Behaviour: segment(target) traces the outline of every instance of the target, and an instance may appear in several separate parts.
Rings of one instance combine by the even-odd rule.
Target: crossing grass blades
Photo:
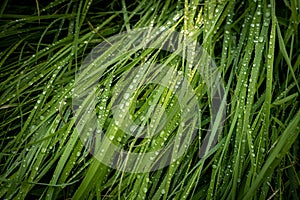
[[[300,190],[299,146],[300,118],[299,100],[300,88],[300,45],[299,40],[300,2],[296,0],[277,2],[270,0],[231,1],[227,0],[213,1],[190,0],[122,1],[69,1],[63,0],[48,2],[39,0],[28,2],[5,0],[0,5],[0,134],[1,141],[0,199],[278,199],[299,199]],[[174,140],[181,124],[183,115],[178,106],[179,102],[174,93],[179,75],[174,77],[166,88],[156,83],[136,86],[128,109],[135,123],[163,130],[153,137],[133,137],[117,127],[113,112],[117,94],[124,95],[124,85],[131,85],[126,80],[137,66],[167,65],[174,71],[182,73],[195,93],[198,103],[199,115],[185,121],[190,125],[197,122],[197,131],[194,138],[183,155],[169,165],[152,171],[133,173],[123,170],[126,166],[121,163],[119,169],[112,168],[96,159],[91,152],[97,150],[97,133],[85,139],[77,132],[78,116],[73,112],[76,78],[87,56],[94,47],[115,35],[147,27],[166,27],[183,35],[182,46],[186,46],[188,37],[198,42],[214,61],[226,94],[226,117],[216,145],[203,157],[198,156],[210,126],[213,107],[206,79],[195,72],[195,67],[174,53],[161,48],[135,49],[127,50],[128,46],[119,46],[119,51],[128,52],[111,60],[103,76],[97,80],[97,99],[95,110],[106,138],[129,153],[142,153],[154,151]],[[112,47],[103,52],[108,55],[116,52]],[[140,136],[151,132],[146,130],[139,132]],[[159,119],[166,119],[163,127]],[[158,42],[164,43],[167,37]]]

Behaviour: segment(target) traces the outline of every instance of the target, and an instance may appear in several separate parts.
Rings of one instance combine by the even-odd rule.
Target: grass
[[[0,5],[0,130],[1,154],[0,198],[7,199],[215,199],[299,199],[300,178],[299,161],[299,135],[300,129],[299,93],[300,50],[299,37],[299,1],[295,0],[279,2],[265,0],[245,1],[202,1],[198,0],[166,1],[58,1],[47,2],[37,1],[26,3],[7,0]],[[204,51],[214,60],[215,68],[206,68],[199,74],[196,70],[205,64]],[[213,100],[216,94],[226,96],[218,102],[226,105],[226,114],[216,108]],[[134,155],[139,153],[145,155],[141,160],[129,160],[124,152]],[[166,32],[155,39],[156,27],[164,27]],[[148,48],[141,46],[140,37],[144,42],[151,41],[153,45]],[[112,149],[116,146],[120,148],[122,157],[116,155]],[[161,162],[143,162],[151,159],[155,155]],[[99,57],[95,60],[87,55],[92,51]],[[213,87],[220,84],[224,87],[214,92]],[[192,42],[196,41],[203,47],[203,52]],[[127,115],[122,115],[122,104],[126,107]],[[221,124],[223,128],[218,138],[214,137],[219,130]],[[220,75],[220,82],[211,82]],[[132,38],[124,38],[124,31]],[[179,43],[171,43],[175,36]],[[88,108],[95,108],[90,116]],[[127,134],[133,130],[135,135]],[[219,141],[213,146],[215,138]],[[96,46],[101,43],[107,46]]]

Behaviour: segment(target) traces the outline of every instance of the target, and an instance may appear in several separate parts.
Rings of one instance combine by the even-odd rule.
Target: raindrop
[[[114,138],[114,136],[113,135],[108,138],[112,141]]]

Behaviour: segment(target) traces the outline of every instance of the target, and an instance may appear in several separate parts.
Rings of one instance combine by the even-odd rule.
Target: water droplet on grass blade
[[[114,138],[114,136],[113,135],[108,138],[112,141]]]

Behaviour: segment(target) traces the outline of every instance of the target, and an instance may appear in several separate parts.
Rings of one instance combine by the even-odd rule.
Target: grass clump
[[[274,0],[240,1],[203,1],[197,0],[169,1],[53,1],[49,3],[36,1],[31,4],[7,0],[0,5],[0,81],[1,178],[0,197],[8,199],[68,199],[237,199],[298,199],[300,182],[299,157],[299,125],[300,120],[299,101],[299,66],[300,62],[299,41],[299,2],[294,0],[277,5]],[[156,170],[132,173],[125,170],[126,166],[136,169],[144,163],[126,161],[118,162],[118,169],[111,168],[94,156],[103,149],[102,158],[114,161],[116,157],[112,150],[112,144],[121,146],[123,150],[132,154],[158,151],[163,146],[169,145],[174,140],[174,146],[168,157],[172,160],[179,152],[185,152],[165,167],[170,160],[162,158]],[[226,120],[220,120],[224,116],[220,111],[213,120],[214,107],[210,85],[206,82],[218,73],[224,87],[222,92],[226,98]],[[214,61],[216,69],[203,76],[197,74],[197,56],[202,55],[197,45],[193,45],[188,38],[198,42]],[[167,31],[165,35],[152,39],[155,45],[150,48],[139,48],[140,38],[146,39],[155,34],[156,27],[177,32],[177,44],[167,43],[174,35]],[[210,120],[222,123],[223,128],[215,146],[205,149],[205,157],[198,157],[202,146],[213,141],[204,139],[209,129],[217,131],[219,124],[210,126]],[[137,33],[129,41],[117,36],[110,47],[111,38],[125,31],[129,34],[136,30],[145,30]],[[179,110],[182,102],[192,106],[196,98],[197,106],[188,108],[197,110],[199,115],[189,115],[187,111]],[[87,107],[94,106],[94,117],[88,118],[88,122],[79,125]],[[126,130],[118,128],[116,119],[125,124],[130,120],[141,126]],[[120,115],[115,108],[128,102],[128,116],[116,117]],[[182,99],[175,95],[178,87],[193,92],[194,96],[184,95]],[[172,81],[164,83],[161,69],[168,65],[170,71],[163,71]],[[191,58],[190,52],[195,52],[194,63],[189,63],[183,58]],[[101,56],[95,60],[87,55],[92,51]],[[146,80],[155,78],[162,81],[146,84]],[[187,133],[183,140],[175,140],[180,133]],[[174,148],[181,144],[189,144],[187,148]],[[93,63],[100,67],[94,72]],[[107,137],[100,138],[98,130]],[[128,130],[132,131],[137,135],[128,135]],[[198,127],[195,132],[189,127]],[[175,44],[177,51],[171,51]],[[91,93],[91,86],[97,89]],[[136,77],[136,85],[131,81]],[[183,76],[186,80],[186,84],[181,80]],[[100,43],[108,45],[98,47]],[[118,97],[125,96],[125,101]],[[132,86],[133,92],[128,94]]]

